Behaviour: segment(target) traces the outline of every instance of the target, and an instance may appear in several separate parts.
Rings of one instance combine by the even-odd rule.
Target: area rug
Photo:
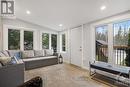
[[[100,82],[93,80],[89,77],[88,71],[78,68],[68,64],[59,64],[57,65],[49,66],[35,69],[31,70],[25,71],[25,81],[26,81],[34,77],[38,76],[42,77],[43,81],[43,87],[112,87],[107,85],[106,85]]]

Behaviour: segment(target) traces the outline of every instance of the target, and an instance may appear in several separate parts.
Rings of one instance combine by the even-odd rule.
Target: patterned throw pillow
[[[0,52],[0,57],[6,57],[6,55],[2,52]]]
[[[14,57],[18,60],[22,59],[21,58],[21,52],[16,52],[14,55]]]
[[[12,64],[18,64],[19,62],[15,56],[13,58],[12,56],[11,63]]]
[[[5,65],[9,63],[10,61],[11,63],[11,57],[0,57],[0,63],[1,61],[2,65]]]
[[[36,57],[42,57],[43,55],[43,51],[41,50],[35,50],[34,52]]]
[[[52,48],[51,50],[49,49],[47,49],[45,50],[46,56],[52,56],[54,52],[53,52]]]
[[[29,58],[34,57],[34,51],[32,50],[28,50],[30,51],[23,51],[22,53],[22,57],[25,58]]]
[[[4,52],[3,50],[3,54],[7,57],[9,57],[9,53],[5,50]]]

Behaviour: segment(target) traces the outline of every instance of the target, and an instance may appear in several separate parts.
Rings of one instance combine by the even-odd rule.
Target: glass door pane
[[[101,27],[96,27],[96,61],[108,62],[108,31],[107,26],[99,26]]]
[[[116,23],[113,25],[114,33],[114,37],[113,35],[114,39],[114,41],[113,44],[114,42],[113,49],[114,47],[114,52],[115,64],[126,66],[130,66],[130,21],[125,21],[123,22]]]

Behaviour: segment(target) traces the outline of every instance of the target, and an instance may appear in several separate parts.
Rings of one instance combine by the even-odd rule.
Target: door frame
[[[70,30],[70,37],[71,35],[71,30],[74,29],[81,27],[81,39],[82,43],[81,41],[82,50],[81,55],[81,59],[82,63],[81,61],[81,66],[78,66],[82,68],[85,66],[83,66],[83,62],[84,58],[83,60],[84,56],[83,58],[84,53],[83,55],[84,51],[84,47],[83,42],[84,44],[83,37],[83,26],[85,25],[81,25],[76,27],[75,27],[71,29]],[[71,63],[72,61],[72,57],[71,54],[72,56],[71,49],[71,37],[70,39],[70,64],[73,64]]]

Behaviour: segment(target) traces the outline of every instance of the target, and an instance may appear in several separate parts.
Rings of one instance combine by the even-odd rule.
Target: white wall
[[[8,48],[8,36],[7,38],[8,34],[8,28],[16,29],[20,29],[22,34],[24,30],[27,30],[35,32],[34,33],[34,48],[35,50],[42,49],[42,44],[41,46],[42,42],[41,39],[42,35],[42,31],[44,33],[54,34],[58,34],[58,31],[53,30],[49,28],[41,26],[27,22],[19,19],[2,19],[3,29],[3,34],[4,32],[3,37],[3,50],[7,50]],[[23,42],[22,44],[23,40],[21,40],[21,45],[22,43],[21,48],[22,51],[23,49]],[[23,33],[22,36],[20,37],[23,37]]]
[[[130,21],[130,12],[126,13],[117,15],[107,18],[103,19],[104,20],[97,21],[90,23],[85,24],[81,25],[83,26],[83,67],[81,68],[85,68],[88,69],[89,67],[89,61],[91,61],[95,60],[95,27],[101,25],[108,24],[109,26],[108,30],[110,30],[111,27],[112,29],[112,24],[115,22],[124,21],[122,20],[127,20],[129,19]],[[68,51],[62,55],[65,57],[65,60],[70,61],[70,55],[71,55],[70,51]],[[67,34],[67,37],[70,38],[70,32],[69,34],[70,29],[68,30],[66,30],[59,33],[65,32],[69,32]],[[69,43],[67,43],[68,45],[68,47],[69,45],[68,50],[71,50],[70,47],[70,40],[68,39],[67,42],[69,42]],[[111,53],[110,51],[109,56],[112,56],[112,52]],[[109,38],[112,38],[112,35],[109,35]],[[110,49],[112,49],[110,44],[109,50]],[[110,63],[111,62],[114,60],[110,59]],[[69,58],[66,58],[67,57]]]

